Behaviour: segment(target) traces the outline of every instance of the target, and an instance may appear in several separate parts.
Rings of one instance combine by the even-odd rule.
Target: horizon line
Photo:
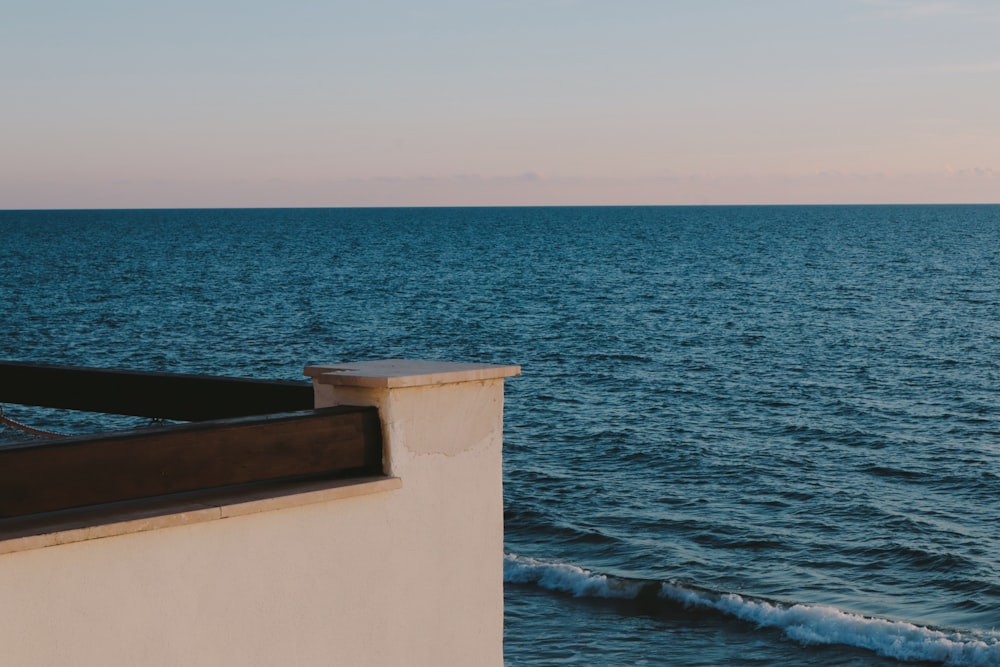
[[[1000,201],[992,202],[939,202],[817,203],[706,203],[671,204],[453,204],[360,204],[348,205],[342,204],[322,206],[310,205],[240,206],[112,206],[105,207],[0,208],[0,213],[72,211],[111,211],[254,210],[353,210],[376,209],[390,210],[413,209],[511,209],[544,208],[735,208],[854,207],[922,207],[1000,206]]]

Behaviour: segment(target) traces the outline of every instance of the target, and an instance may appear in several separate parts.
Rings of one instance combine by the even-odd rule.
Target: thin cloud
[[[928,0],[924,1],[904,0],[864,0],[865,4],[879,9],[878,15],[887,18],[910,19],[930,19],[946,17],[958,17],[975,18],[979,20],[1000,21],[1000,8],[993,2],[985,3],[972,0]]]
[[[927,75],[993,75],[1000,74],[1000,61],[985,61],[981,62],[948,63],[917,65],[905,65],[873,68],[870,72],[883,76],[893,76],[909,74],[916,72]]]
[[[961,178],[988,179],[993,179],[997,176],[997,172],[992,167],[983,167],[979,166],[968,168],[957,169],[950,164],[945,166],[945,170],[949,176]]]
[[[939,66],[934,70],[943,73],[1000,73],[1000,61],[989,61],[991,62],[972,63],[945,65]]]

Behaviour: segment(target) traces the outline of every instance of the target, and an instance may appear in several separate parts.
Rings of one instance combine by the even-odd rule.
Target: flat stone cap
[[[520,366],[421,360],[375,360],[342,364],[324,364],[307,366],[303,372],[317,383],[334,385],[376,388],[397,388],[487,380],[520,375]]]

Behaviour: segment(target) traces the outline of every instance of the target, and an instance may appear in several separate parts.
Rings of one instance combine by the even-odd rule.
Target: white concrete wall
[[[312,368],[319,407],[338,403],[378,405],[383,423],[388,471],[402,480],[398,489],[243,515],[0,554],[0,665],[350,665],[500,666],[502,662],[502,503],[501,470],[503,377],[517,374],[517,367],[419,365],[391,371],[384,383],[378,377],[388,366],[375,364],[366,373],[365,364],[328,375],[322,367]]]

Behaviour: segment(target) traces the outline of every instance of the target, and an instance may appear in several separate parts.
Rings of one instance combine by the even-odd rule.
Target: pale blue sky
[[[0,208],[255,206],[922,202],[1000,202],[1000,2],[985,0],[740,0],[639,1],[535,0],[384,2],[174,0],[170,2],[33,0],[5,6],[0,23]]]

